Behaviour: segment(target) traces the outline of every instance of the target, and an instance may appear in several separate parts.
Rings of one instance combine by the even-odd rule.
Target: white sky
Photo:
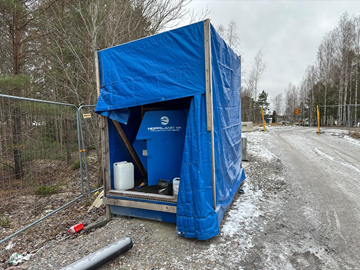
[[[360,14],[360,0],[347,1],[293,0],[284,1],[276,0],[247,0],[224,0],[220,1],[198,0],[193,0],[188,7],[193,8],[195,12],[200,12],[207,8],[211,13],[207,16],[216,29],[221,23],[225,28],[232,19],[236,22],[241,42],[240,50],[244,61],[243,70],[250,70],[255,55],[260,48],[263,52],[266,68],[259,86],[259,93],[264,89],[269,95],[268,102],[279,93],[284,93],[284,90],[290,82],[296,85],[300,82],[307,66],[315,62],[317,50],[325,33],[334,29],[337,25],[341,15],[346,11],[351,16]]]

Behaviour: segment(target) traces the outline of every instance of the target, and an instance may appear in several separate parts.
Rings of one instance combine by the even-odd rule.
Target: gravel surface
[[[106,225],[80,237],[74,238],[67,237],[52,241],[45,247],[40,250],[29,260],[18,267],[22,269],[59,269],[123,237],[128,236],[132,238],[134,246],[131,250],[98,269],[216,269],[236,269],[243,267],[253,269],[257,262],[256,251],[263,248],[263,245],[253,244],[253,239],[256,234],[264,230],[266,223],[271,220],[272,215],[264,215],[260,214],[270,199],[275,199],[277,194],[286,187],[283,180],[276,179],[275,175],[281,173],[281,164],[279,160],[273,163],[266,158],[256,157],[256,152],[254,157],[250,155],[251,161],[243,164],[247,177],[246,183],[243,185],[244,195],[237,194],[233,204],[225,216],[221,226],[222,232],[217,236],[209,240],[203,241],[192,239],[187,239],[176,234],[176,225],[172,224],[136,218],[130,219],[126,217],[118,216]],[[273,181],[266,181],[265,176],[269,174],[274,175]]]
[[[19,269],[59,269],[127,235],[132,238],[134,245],[132,249],[99,268],[103,270],[112,269],[356,269],[359,262],[356,252],[352,254],[352,247],[358,252],[358,246],[341,228],[356,220],[351,216],[346,219],[336,219],[336,213],[323,209],[329,201],[320,200],[316,197],[324,187],[324,183],[319,180],[319,185],[311,185],[315,174],[319,179],[324,173],[325,181],[329,177],[312,156],[306,158],[306,151],[301,151],[301,141],[309,144],[308,139],[318,142],[312,136],[315,130],[289,127],[284,129],[271,129],[266,133],[258,131],[247,133],[250,161],[243,163],[247,178],[243,187],[245,194],[238,194],[224,217],[219,235],[209,240],[203,241],[187,239],[177,235],[175,224],[118,216],[104,226],[76,237],[62,237],[49,243],[27,261],[18,266]],[[349,142],[343,138],[327,135],[324,140],[339,140],[344,148]],[[321,146],[311,145],[323,153],[327,152],[322,142]],[[293,158],[300,153],[304,156],[305,162]],[[351,232],[358,239],[355,225]],[[299,165],[307,167],[299,170]],[[352,167],[359,166],[353,162]],[[298,135],[296,141],[291,140]]]

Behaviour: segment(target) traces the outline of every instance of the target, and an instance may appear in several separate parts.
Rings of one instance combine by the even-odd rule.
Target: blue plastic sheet
[[[223,215],[230,205],[245,175],[241,167],[241,155],[240,66],[240,59],[226,44],[211,26],[211,52],[214,130],[216,199],[216,210],[213,209],[213,197],[211,151],[211,133],[207,131],[206,122],[205,75],[204,21],[188,26],[105,50],[99,52],[99,64],[101,89],[96,112],[114,119],[118,118],[118,114],[113,114],[114,111],[131,107],[130,117],[123,127],[131,143],[135,138],[137,129],[140,125],[139,106],[164,101],[169,101],[186,97],[191,98],[187,120],[185,140],[182,160],[176,219],[178,233],[190,238],[208,239],[218,234]],[[110,163],[131,159],[110,121],[109,122]]]
[[[241,83],[240,68],[240,59],[227,45],[221,38],[211,25],[211,39],[212,71],[213,103],[215,162],[216,172],[216,209],[219,225],[225,212],[230,205],[241,183],[245,178],[241,165],[241,111],[240,88]]]
[[[192,96],[198,94],[204,93],[205,89],[205,85],[204,76],[205,72],[204,55],[204,45],[198,41],[204,39],[203,34],[203,23],[201,22],[150,37],[107,49],[98,52],[101,90],[96,109],[97,113],[107,116],[105,112],[135,106]]]

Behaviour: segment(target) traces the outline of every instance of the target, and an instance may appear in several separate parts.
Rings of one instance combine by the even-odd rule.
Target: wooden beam
[[[177,201],[177,197],[172,196],[168,195],[164,195],[158,194],[148,193],[133,191],[124,191],[114,190],[110,190],[108,194],[111,196],[131,197],[135,198],[146,199],[162,201],[176,203]]]
[[[140,171],[140,174],[141,172],[142,176],[146,176],[147,174],[147,173],[141,162],[138,157],[135,151],[130,143],[127,138],[118,121],[112,120],[113,123],[123,141],[124,141],[125,145],[130,153],[136,165]]]
[[[99,66],[98,55],[98,51],[96,51],[94,52],[95,68],[96,79],[97,91],[97,95],[99,98],[100,92],[100,81]]]
[[[120,199],[108,198],[104,197],[103,200],[104,204],[109,205],[113,205],[125,207],[133,208],[150,210],[163,212],[172,213],[176,214],[177,207],[175,206],[161,204],[153,203],[142,202],[136,201],[124,200]]]
[[[212,178],[213,200],[213,207],[216,211],[216,188],[215,165],[214,141],[213,113],[213,98],[212,79],[211,56],[211,34],[210,21],[208,18],[204,23],[204,39],[205,61],[205,69],[206,91],[206,102],[207,124],[207,131],[211,131],[211,149],[212,171]]]
[[[104,116],[100,116],[99,126],[100,130],[101,141],[102,163],[102,169],[104,188],[104,196],[106,197],[107,193],[111,188],[110,162],[109,153],[109,149],[108,118]],[[94,52],[95,70],[96,78],[97,94],[98,98],[100,94],[100,87],[101,89],[100,83],[99,68],[98,57],[98,53],[97,51]],[[112,220],[112,216],[109,205],[106,205],[106,211],[105,215],[108,220]]]
[[[205,72],[206,100],[206,104],[207,126],[207,131],[211,131],[212,129],[212,99],[211,78],[211,58],[210,27],[210,21],[208,18],[204,23],[204,40],[205,62]]]

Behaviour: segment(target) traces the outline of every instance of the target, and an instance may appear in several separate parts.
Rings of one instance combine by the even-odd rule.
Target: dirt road
[[[263,234],[255,237],[254,242],[258,244],[263,243],[264,248],[257,251],[258,263],[259,267],[285,269],[360,269],[360,233],[359,229],[360,219],[360,143],[341,136],[334,131],[328,130],[323,134],[317,135],[315,128],[293,128],[288,130],[280,129],[274,129],[264,136],[259,133],[249,134],[250,143],[259,140],[263,151],[267,150],[280,160],[283,166],[283,177],[287,186],[287,191],[279,194],[280,203],[272,206],[272,214],[275,218],[269,222]]]

